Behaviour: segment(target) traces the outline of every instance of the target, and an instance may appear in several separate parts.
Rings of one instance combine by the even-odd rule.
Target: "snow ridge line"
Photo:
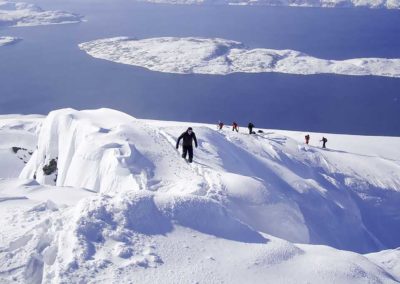
[[[139,277],[147,268],[155,268],[144,279],[157,280],[157,273],[179,267],[171,259],[199,261],[198,266],[219,276],[223,269],[216,271],[212,268],[232,265],[231,273],[250,271],[249,278],[257,282],[257,273],[274,277],[274,267],[303,268],[295,274],[297,278],[322,277],[310,282],[320,283],[322,278],[349,281],[392,282],[398,274],[383,263],[370,261],[370,257],[322,246],[293,244],[274,238],[279,237],[296,243],[320,244],[357,252],[368,252],[398,246],[397,233],[400,227],[398,215],[399,193],[399,165],[395,162],[370,156],[306,146],[290,136],[277,131],[266,130],[257,136],[229,131],[216,131],[214,127],[199,124],[194,127],[200,145],[195,152],[195,162],[191,166],[183,160],[175,149],[175,142],[184,127],[180,123],[142,121],[113,110],[79,111],[69,109],[52,112],[44,121],[37,149],[25,169],[37,173],[52,159],[57,159],[58,181],[62,187],[47,189],[31,181],[20,183],[17,189],[20,195],[26,194],[27,199],[16,201],[5,201],[0,208],[2,214],[5,207],[17,203],[25,209],[9,207],[14,210],[4,223],[10,233],[16,229],[7,223],[28,224],[28,234],[23,230],[11,237],[5,236],[9,244],[4,249],[17,248],[11,253],[0,250],[0,271],[10,271],[6,277],[32,283],[91,282],[91,276],[116,282],[123,275]],[[61,203],[43,202],[32,208],[41,191],[45,190],[53,199],[64,191],[74,193],[82,189],[65,187],[68,183],[98,190],[93,196],[81,195],[80,200],[65,206]],[[0,194],[12,192],[3,190],[13,184],[0,179]],[[38,174],[38,181],[54,184],[53,180]],[[205,251],[210,247],[217,250],[218,255]],[[338,258],[342,260],[339,267],[332,265]],[[226,276],[210,280],[233,279]],[[375,226],[384,220],[386,226]],[[179,276],[186,275],[184,271],[179,271]],[[24,240],[23,235],[32,235]]]
[[[116,111],[104,109],[95,111],[62,110],[50,114],[43,125],[38,150],[20,176],[30,178],[46,164],[44,157],[58,157],[59,172],[65,179],[58,178],[56,184],[60,186],[71,186],[90,189],[111,196],[127,191],[150,191],[169,194],[194,195],[210,198],[224,207],[237,219],[258,231],[268,233],[295,242],[328,244],[336,247],[363,252],[394,245],[395,240],[382,241],[389,228],[375,227],[375,217],[367,215],[377,198],[383,198],[380,189],[386,190],[388,195],[383,197],[387,209],[380,210],[397,227],[396,215],[390,213],[399,197],[396,186],[400,184],[400,176],[393,170],[396,164],[374,158],[375,164],[368,163],[372,158],[353,154],[349,161],[343,162],[343,153],[309,147],[300,147],[298,142],[290,138],[270,132],[254,136],[229,132],[218,132],[204,126],[197,126],[200,147],[196,149],[194,165],[188,165],[174,148],[176,139],[182,131],[181,127],[162,127],[138,120]],[[41,173],[37,177],[39,182],[53,182]],[[382,169],[388,169],[388,174],[383,179],[376,174]],[[318,215],[325,220],[334,220],[323,224],[312,216]],[[371,195],[370,199],[364,200],[362,195]],[[105,121],[100,117],[108,117],[110,121]]]

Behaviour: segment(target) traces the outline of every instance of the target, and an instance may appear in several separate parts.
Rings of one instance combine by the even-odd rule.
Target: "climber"
[[[222,129],[224,125],[225,124],[221,121],[219,121],[217,126],[218,130],[222,130]]]
[[[253,134],[253,132],[254,124],[250,122],[248,125],[249,133],[249,134]]]
[[[180,148],[179,147],[180,140],[183,139],[182,148],[183,146],[182,157],[182,158],[186,159],[187,154],[189,154],[189,158],[188,162],[192,164],[193,158],[193,140],[197,149],[198,145],[196,137],[196,136],[191,127],[189,127],[185,132],[180,135],[177,141],[176,145],[176,149]]]
[[[239,132],[239,128],[237,123],[235,122],[233,122],[232,127],[232,131],[234,131]]]
[[[322,140],[319,141],[324,143],[323,144],[322,148],[326,148],[326,144],[328,140],[327,138],[323,137]]]

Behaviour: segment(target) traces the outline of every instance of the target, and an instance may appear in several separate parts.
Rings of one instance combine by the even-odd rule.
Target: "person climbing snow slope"
[[[326,137],[323,137],[322,140],[319,141],[323,142],[322,148],[326,148],[326,144],[328,140]]]
[[[250,122],[248,125],[249,133],[249,134],[253,134],[253,132],[254,124]]]
[[[308,133],[306,136],[305,134],[305,143],[308,144],[309,144],[310,136]]]
[[[224,125],[225,124],[221,121],[219,121],[217,126],[218,130],[222,130]]]
[[[180,142],[181,138],[183,141],[182,145],[183,149],[182,154],[182,158],[186,159],[187,154],[189,154],[189,160],[188,158],[189,163],[192,163],[193,159],[193,140],[197,149],[198,145],[196,136],[191,127],[189,127],[185,132],[180,135],[177,141],[176,148],[177,150],[179,147]]]
[[[239,131],[239,127],[237,123],[235,122],[233,122],[232,127],[232,131],[240,132]]]

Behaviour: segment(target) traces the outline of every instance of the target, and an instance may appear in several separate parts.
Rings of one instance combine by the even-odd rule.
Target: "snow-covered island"
[[[277,6],[304,7],[338,8],[351,7],[373,8],[396,9],[400,9],[400,0],[141,0],[146,2],[168,4],[192,4],[199,5],[203,4],[210,5],[254,5]]]
[[[311,133],[310,145],[303,143],[305,133],[266,129],[250,136],[244,127],[237,134],[228,127],[218,130],[210,124],[140,120],[111,109],[78,111],[70,109],[53,111],[47,117],[14,115],[0,116],[0,283],[147,283],[398,283],[400,279],[400,222],[400,157],[398,137],[375,137]],[[193,164],[187,163],[175,148],[176,138],[191,125],[199,139]],[[319,142],[322,136],[328,137],[328,149],[321,149]]]
[[[13,44],[19,41],[21,40],[18,38],[6,36],[7,37],[0,36],[0,47],[3,46]]]
[[[4,1],[0,0],[0,26],[15,26],[19,27],[24,26],[34,26],[43,25],[58,24],[77,23],[82,21],[82,16],[76,14],[63,11],[58,11],[44,10],[36,5],[22,2],[18,2]]]
[[[294,50],[279,50],[259,48],[255,49],[249,49],[239,42],[217,38],[200,38],[190,37],[186,38],[166,37],[143,39],[139,40],[126,37],[111,38],[96,40],[80,44],[79,47],[88,54],[96,58],[103,59],[119,63],[143,67],[150,70],[169,73],[188,74],[193,73],[223,75],[238,72],[254,73],[271,72],[306,75],[323,73],[344,75],[400,77],[400,59],[370,58],[359,58],[344,60],[332,60],[316,58]]]

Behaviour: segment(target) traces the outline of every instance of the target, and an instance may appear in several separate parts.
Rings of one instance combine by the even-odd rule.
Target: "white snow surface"
[[[382,251],[375,253],[368,254],[367,257],[386,269],[396,275],[400,275],[400,248],[398,248],[394,250],[388,250]]]
[[[13,44],[19,41],[20,39],[18,38],[6,36],[0,36],[0,47],[3,46]]]
[[[144,39],[140,40],[126,37],[115,37],[117,38],[100,39],[80,44],[79,48],[95,58],[103,59],[119,63],[143,67],[150,70],[169,73],[188,74],[194,73],[224,75],[237,72],[253,73],[272,72],[306,75],[324,73],[346,75],[366,76],[367,75],[393,77],[400,78],[400,59],[370,58],[360,58],[344,60],[331,60],[321,59],[293,50],[277,50],[261,48],[249,49],[239,42],[217,38],[200,38],[190,37],[186,38],[166,37]]]
[[[37,144],[37,136],[43,117],[35,115],[28,116],[14,115],[0,115],[0,178],[9,178],[18,177],[23,168],[30,157],[26,157],[29,153],[33,153]],[[13,147],[17,147],[21,149],[14,153],[12,149]]]
[[[15,26],[19,27],[24,26],[34,26],[43,25],[58,24],[77,23],[82,21],[82,16],[76,14],[63,11],[51,11],[43,10],[38,6],[31,4],[20,2],[4,1],[0,0],[0,26]]]
[[[305,7],[339,8],[350,7],[377,8],[396,9],[400,8],[400,0],[141,0],[147,2],[169,4],[194,4],[199,5],[203,4],[210,5],[255,5],[278,6]]]
[[[227,127],[220,131],[210,124],[141,120],[115,110],[105,109],[78,111],[71,109],[53,111],[45,118],[38,116],[0,116],[0,225],[0,283],[300,283],[398,283],[400,276],[399,266],[400,222],[398,206],[400,199],[400,137],[375,137],[312,133],[310,146],[303,143],[305,133],[265,129],[256,135],[249,135],[243,127],[238,134]],[[176,138],[189,126],[193,127],[199,143],[193,164],[188,164],[175,148]],[[328,138],[328,149],[320,149],[319,142],[323,134]],[[52,160],[57,162],[51,173],[47,172]],[[14,146],[25,150],[11,151]]]

